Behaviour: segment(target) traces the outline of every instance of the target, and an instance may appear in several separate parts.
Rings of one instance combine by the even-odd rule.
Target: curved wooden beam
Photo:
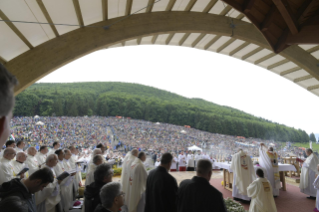
[[[231,36],[235,39],[240,39],[257,45],[264,48],[271,49],[268,43],[259,31],[254,26],[243,21],[234,19],[234,24],[238,26],[232,31],[228,17],[205,13],[191,12],[158,12],[154,13],[145,13],[134,15],[112,26],[106,31],[102,26],[106,26],[119,20],[119,18],[103,21],[92,25],[93,26],[99,26],[102,28],[80,28],[44,43],[6,63],[6,67],[17,77],[20,83],[16,89],[15,94],[19,93],[26,88],[53,71],[81,57],[98,50],[114,44],[141,37],[168,33],[177,33],[181,32],[188,33],[196,33],[213,34],[221,36]],[[314,57],[297,46],[293,46],[283,51],[281,55],[295,63],[319,80],[319,67],[317,67],[317,61]]]

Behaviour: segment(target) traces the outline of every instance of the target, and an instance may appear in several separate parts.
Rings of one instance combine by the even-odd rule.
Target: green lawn
[[[309,148],[309,146],[310,148],[309,143],[293,143],[294,146],[302,147]],[[319,144],[316,144],[314,141],[312,144],[312,148],[314,151],[318,151],[319,153]]]

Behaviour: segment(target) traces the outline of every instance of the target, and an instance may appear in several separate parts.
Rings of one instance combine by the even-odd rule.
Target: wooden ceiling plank
[[[226,42],[221,46],[218,48],[216,52],[219,53],[220,52],[231,44],[237,40],[238,39],[232,38]]]
[[[277,53],[271,53],[259,59],[254,62],[255,65],[259,64],[277,55],[275,54]]]
[[[244,43],[230,52],[229,55],[230,56],[234,55],[235,54],[250,44],[249,42],[246,42]]]
[[[84,25],[83,17],[82,14],[79,2],[79,0],[73,0],[73,3],[74,7],[77,17],[79,25],[81,25],[82,28]]]
[[[292,68],[287,70],[280,73],[280,76],[284,76],[297,71],[302,70],[300,67],[294,67],[296,68]]]
[[[186,33],[181,39],[179,42],[179,46],[182,46],[186,40],[190,35],[192,33]]]
[[[141,43],[142,37],[139,37],[137,40],[137,44],[140,45]]]
[[[43,0],[36,0],[37,3],[45,17],[47,21],[50,25],[50,26],[56,37],[59,37],[59,34],[49,14],[47,10],[42,1]]]
[[[166,45],[168,45],[173,37],[174,37],[175,33],[171,33],[171,35],[170,33],[165,42]]]
[[[205,51],[206,50],[215,43],[215,42],[221,38],[221,36],[217,36],[219,35],[216,36],[209,42],[204,46]]]
[[[194,48],[206,35],[205,33],[201,33],[192,44],[191,46]]]
[[[312,53],[318,51],[319,51],[319,45],[317,46],[316,46],[310,49],[306,50],[307,52]]]
[[[312,75],[305,75],[307,76],[300,77],[293,80],[294,83],[296,83],[310,79],[314,78],[313,77]]]
[[[121,43],[124,48],[125,45],[125,41],[122,41]]]
[[[125,16],[127,16],[131,14],[133,0],[127,0],[126,3]]]
[[[290,9],[290,7],[286,0],[273,0],[274,3],[285,21],[287,25],[290,30],[290,31],[293,35],[298,34],[298,27],[295,18]]]
[[[156,41],[158,37],[158,35],[154,35],[151,41],[153,45],[154,44],[155,44]]]
[[[254,5],[256,0],[245,0],[244,2],[243,9],[245,13],[249,13],[250,11]]]
[[[165,11],[171,11],[174,6],[176,2],[176,0],[170,0],[167,6]]]
[[[35,48],[32,45],[25,37],[12,22],[9,22],[10,20],[9,19],[3,12],[0,8],[0,18],[3,20],[8,20],[8,22],[7,22],[5,22],[18,37],[31,49]]]
[[[319,89],[319,84],[317,85],[307,87],[307,90],[310,91],[314,90]]]
[[[235,18],[241,20],[242,19],[246,16],[242,13],[240,14]]]
[[[270,70],[277,67],[287,63],[290,62],[288,59],[283,59],[285,60],[282,60],[278,62],[268,66],[267,69]]]
[[[268,30],[269,28],[269,27],[273,21],[275,16],[275,11],[276,13],[277,9],[275,5],[273,5],[270,10],[267,14],[266,18],[265,18],[260,27],[261,30],[264,31]]]
[[[318,7],[319,3],[319,1],[317,0],[305,0],[300,8],[299,8],[297,13],[296,16],[298,24],[302,24],[305,20],[307,18],[307,14],[315,7]]]
[[[214,6],[217,2],[219,0],[211,0],[208,4],[203,11],[203,13],[208,13]]]
[[[146,9],[146,13],[152,12],[153,7],[155,2],[155,0],[149,0],[148,3],[148,7]]]
[[[264,49],[263,47],[259,47],[254,50],[248,53],[243,56],[242,57],[242,58],[240,59],[245,60],[250,57]]]
[[[108,20],[108,0],[101,0],[102,2],[102,10],[103,18],[104,22],[106,20]]]
[[[232,8],[232,7],[228,5],[220,12],[222,13],[218,14],[223,16],[227,14]]]
[[[197,1],[198,0],[190,0],[187,6],[186,5],[185,11],[190,12],[188,11],[192,11],[191,10]]]

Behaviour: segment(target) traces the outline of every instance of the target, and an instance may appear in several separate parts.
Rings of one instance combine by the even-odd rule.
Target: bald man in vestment
[[[15,150],[13,148],[9,147],[4,150],[3,158],[0,159],[0,185],[5,182],[7,182],[16,177],[14,175],[12,161],[16,154]],[[24,174],[20,175],[21,180],[22,179],[24,178]]]
[[[16,156],[16,160],[13,160],[12,163],[13,167],[13,171],[14,177],[20,177],[16,175],[18,174],[18,173],[25,168],[28,168],[25,162],[27,158],[27,154],[23,152],[18,152]],[[29,175],[28,171],[24,173],[25,179],[29,177]]]

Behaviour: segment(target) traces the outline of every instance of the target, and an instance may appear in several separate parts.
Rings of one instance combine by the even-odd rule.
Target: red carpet
[[[279,197],[275,198],[276,207],[278,212],[313,212],[313,211],[315,207],[315,200],[311,200],[306,198],[308,196],[300,192],[299,187],[287,184],[287,191],[284,191],[280,190],[280,194]],[[232,198],[232,196],[231,191],[229,191],[223,188],[221,184],[222,179],[212,179],[210,182],[213,186],[221,192],[223,193],[224,198],[228,198],[226,197]],[[249,210],[249,204],[246,204],[241,202],[243,206],[244,206],[246,210]]]

